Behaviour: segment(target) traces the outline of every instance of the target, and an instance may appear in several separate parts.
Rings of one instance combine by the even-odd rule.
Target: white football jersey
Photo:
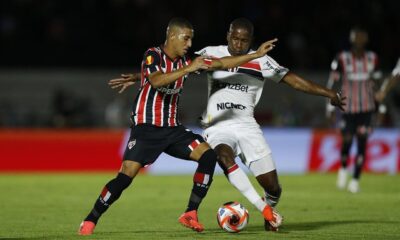
[[[208,73],[208,100],[207,109],[203,112],[202,119],[202,125],[206,127],[212,125],[222,124],[226,125],[240,123],[256,123],[254,116],[254,109],[260,98],[262,93],[265,79],[278,82],[287,74],[288,69],[281,66],[269,56],[266,55],[262,57],[246,63],[238,67],[226,70],[220,70]],[[207,47],[195,53],[213,58],[219,58],[231,56],[226,45]],[[249,53],[254,53],[252,49]]]

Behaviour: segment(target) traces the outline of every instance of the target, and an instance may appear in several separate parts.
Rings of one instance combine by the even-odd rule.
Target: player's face
[[[188,51],[192,45],[192,40],[194,35],[193,30],[194,29],[186,28],[177,28],[174,33],[174,35],[171,42],[172,42],[175,51],[178,56],[183,57]]]
[[[350,36],[350,41],[355,48],[359,49],[363,49],[366,45],[368,42],[368,35],[366,32],[362,31],[351,31]]]
[[[252,37],[248,30],[241,28],[231,28],[228,33],[227,36],[228,45],[228,49],[231,55],[235,56],[239,55],[243,55],[247,53],[250,47],[251,41],[252,41]]]

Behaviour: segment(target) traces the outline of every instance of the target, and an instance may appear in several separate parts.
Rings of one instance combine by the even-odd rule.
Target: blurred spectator
[[[65,89],[59,89],[55,91],[53,98],[53,108],[52,125],[59,128],[68,127],[84,127],[93,126],[94,122],[93,123],[92,115],[90,109],[90,104],[89,100],[76,96],[71,92]]]

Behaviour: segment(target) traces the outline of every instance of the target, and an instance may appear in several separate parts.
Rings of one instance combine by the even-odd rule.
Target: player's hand
[[[257,49],[256,53],[258,57],[261,57],[265,55],[275,47],[275,43],[279,40],[277,38],[267,41],[260,45],[261,46]]]
[[[209,59],[205,56],[198,56],[200,57],[195,58],[190,65],[187,66],[187,70],[190,72],[195,72],[199,70],[206,70],[210,68],[210,64],[206,61],[205,60],[205,59]]]
[[[112,89],[121,88],[119,91],[119,93],[121,93],[125,91],[125,89],[132,85],[134,85],[137,80],[138,80],[135,74],[121,74],[121,78],[118,78],[109,80],[108,84]]]
[[[337,107],[343,111],[344,111],[344,106],[346,105],[345,101],[346,97],[342,96],[340,92],[338,92],[334,95],[335,96],[330,98],[330,102],[332,105]]]

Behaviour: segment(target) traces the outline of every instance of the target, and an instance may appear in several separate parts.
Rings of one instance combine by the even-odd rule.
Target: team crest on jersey
[[[150,55],[148,57],[147,55],[146,61],[146,65],[151,65],[154,61],[154,57]]]
[[[135,146],[136,142],[136,139],[134,139],[128,142],[128,148],[130,149],[134,148],[132,147]]]

